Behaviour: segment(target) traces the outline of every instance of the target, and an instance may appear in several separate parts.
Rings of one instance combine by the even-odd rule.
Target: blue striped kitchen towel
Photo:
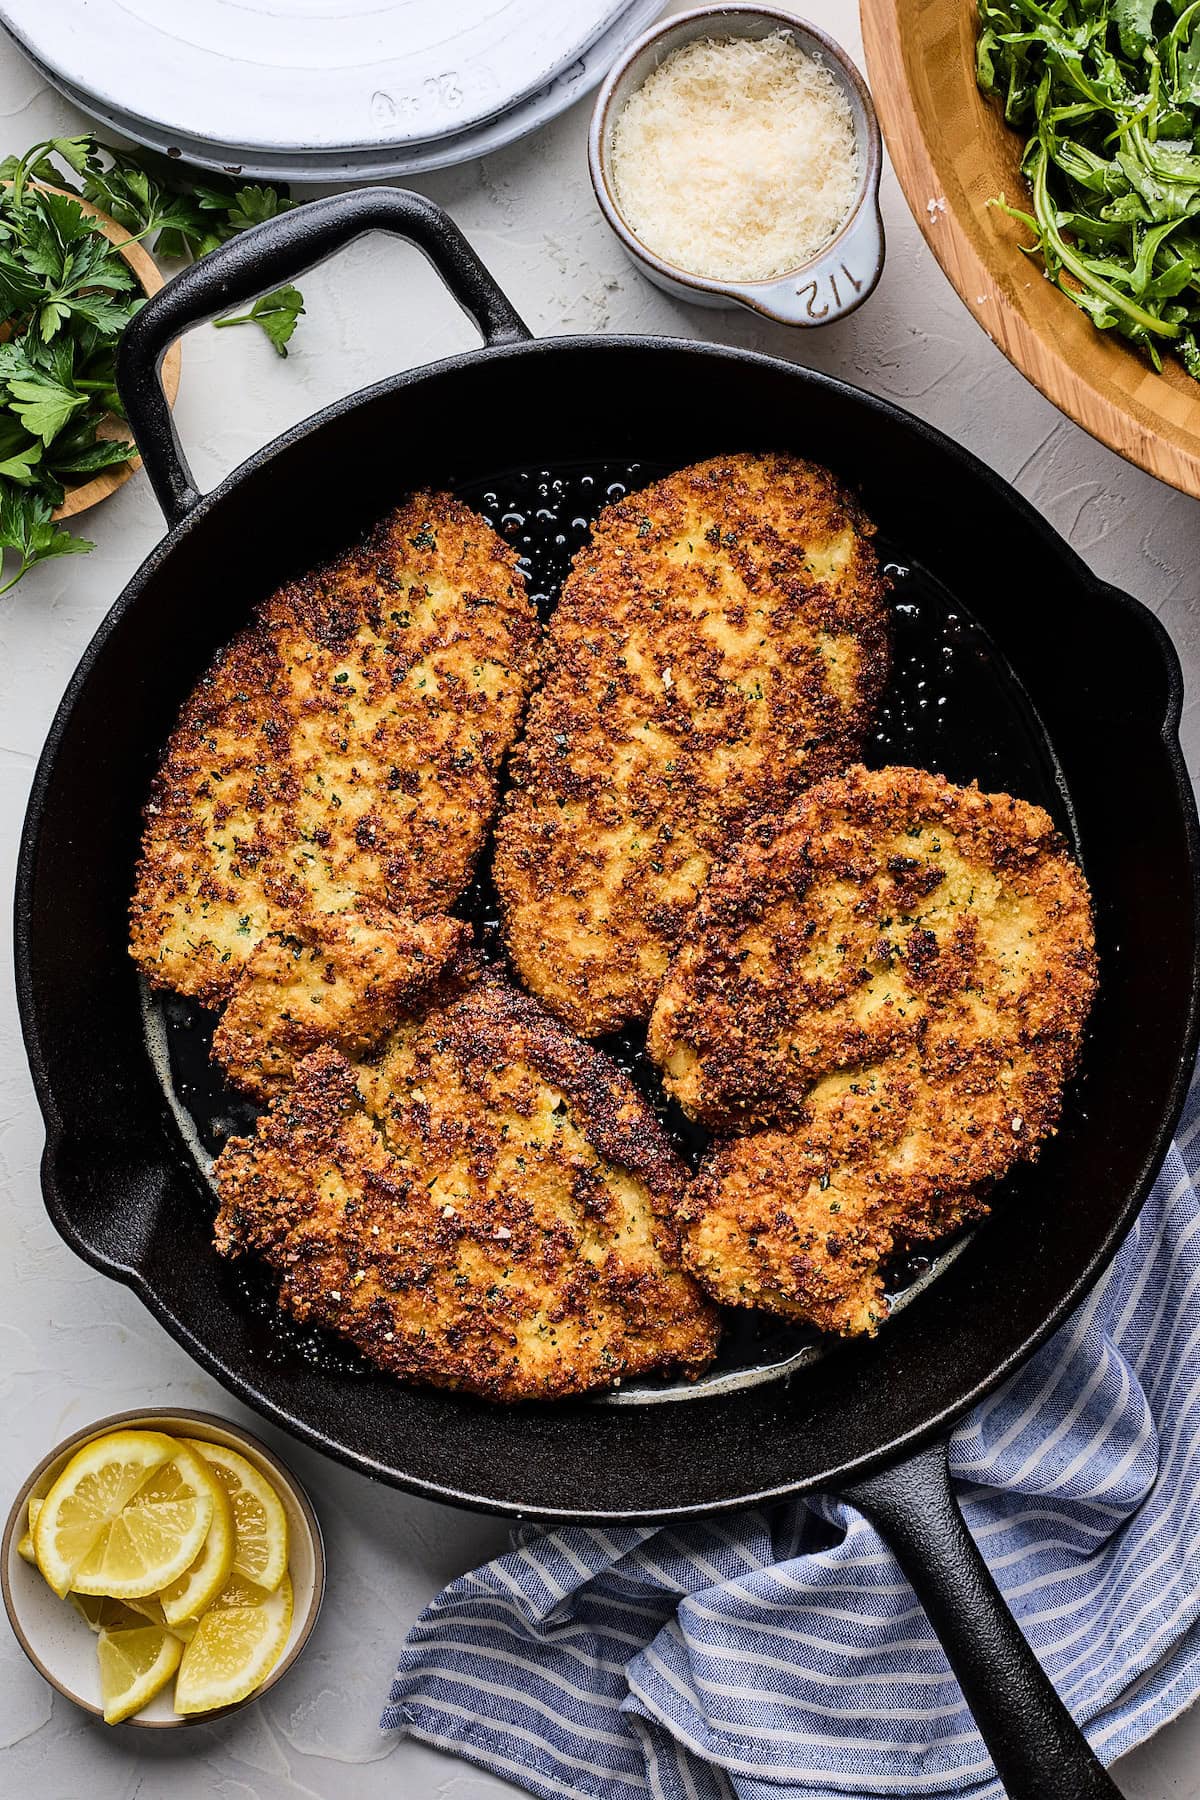
[[[540,1795],[588,1800],[838,1800],[882,1794],[1000,1796],[993,1767],[921,1607],[874,1529],[848,1505],[815,1498],[733,1517],[668,1528],[520,1530],[510,1553],[454,1582],[437,1597],[409,1634],[382,1723],[468,1758]],[[1146,1206],[1103,1283],[1035,1359],[964,1422],[953,1437],[952,1462],[968,1522],[1025,1633],[1099,1754],[1110,1762],[1186,1707],[1200,1688],[1200,1213],[1194,1183],[1200,1163],[1200,1089],[1194,1087],[1179,1135]]]

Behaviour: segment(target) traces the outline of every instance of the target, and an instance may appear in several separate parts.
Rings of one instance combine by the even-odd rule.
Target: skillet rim
[[[726,1513],[861,1479],[934,1441],[995,1389],[1043,1345],[1109,1265],[1161,1169],[1185,1101],[1200,1039],[1200,819],[1179,736],[1184,691],[1179,652],[1158,617],[1133,596],[1097,577],[1074,549],[1009,482],[941,430],[888,400],[831,375],[760,352],[688,339],[630,334],[576,334],[483,346],[400,372],[342,397],[279,434],[233,469],[158,541],[122,589],[88,642],[57,707],[33,776],[18,855],[14,897],[15,981],[22,1035],[47,1138],[40,1168],[44,1204],[59,1235],[90,1266],[128,1286],[181,1347],[227,1391],[303,1441],[352,1469],[430,1500],[500,1516],[585,1523],[654,1522]],[[1075,1270],[1042,1322],[973,1385],[910,1430],[834,1469],[719,1500],[646,1510],[557,1508],[506,1501],[407,1474],[332,1441],[228,1367],[179,1320],[140,1269],[103,1255],[78,1234],[69,1220],[58,1180],[58,1160],[72,1135],[55,1096],[53,1076],[39,1038],[30,941],[38,848],[50,801],[59,746],[101,650],[161,567],[228,495],[297,443],[357,409],[432,377],[500,359],[552,356],[561,351],[635,356],[679,353],[767,370],[882,416],[957,463],[969,481],[1021,516],[1024,523],[1086,592],[1124,612],[1153,644],[1165,681],[1165,704],[1157,728],[1184,830],[1190,871],[1194,946],[1183,1053],[1159,1111],[1159,1122],[1141,1174],[1086,1263]]]

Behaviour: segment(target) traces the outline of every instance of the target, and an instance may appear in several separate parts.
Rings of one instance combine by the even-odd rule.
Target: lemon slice
[[[178,1579],[199,1556],[215,1512],[214,1479],[205,1464],[182,1445],[170,1442],[170,1458],[156,1468],[106,1524],[72,1574],[70,1584],[76,1591],[132,1600],[155,1594]],[[39,1519],[35,1542],[40,1552],[44,1514]]]
[[[130,1629],[101,1629],[97,1644],[104,1718],[108,1724],[118,1723],[136,1713],[164,1687],[179,1666],[184,1649],[179,1639],[151,1624],[140,1624]]]
[[[46,1495],[31,1536],[37,1565],[52,1589],[62,1597],[72,1587],[75,1573],[130,1499],[146,1481],[169,1461],[176,1450],[173,1441],[161,1433],[128,1430],[111,1433],[87,1444],[72,1457]]]
[[[235,1524],[231,1503],[219,1479],[212,1479],[214,1507],[211,1523],[199,1556],[182,1577],[162,1589],[157,1597],[167,1625],[173,1628],[181,1622],[197,1619],[225,1586],[233,1566],[236,1545]]]
[[[237,1540],[231,1569],[268,1592],[278,1587],[287,1569],[289,1548],[287,1516],[280,1498],[262,1473],[244,1457],[220,1444],[183,1438],[184,1445],[206,1461],[231,1501]]]
[[[271,1597],[268,1591],[235,1573],[230,1578],[212,1603],[212,1610],[238,1606],[250,1606],[261,1605]]]
[[[65,1596],[74,1609],[95,1634],[103,1630],[111,1631],[140,1628],[144,1625],[145,1620],[123,1602],[104,1596],[80,1595],[72,1592]]]
[[[32,1533],[38,1513],[42,1505],[42,1500],[31,1495],[28,1500],[27,1507],[28,1521],[27,1528],[19,1540],[17,1546],[17,1553],[25,1561],[36,1566],[36,1554],[34,1549]]]
[[[31,1495],[28,1500],[28,1527],[19,1540],[17,1546],[17,1553],[25,1561],[36,1566],[36,1555],[33,1544],[32,1532],[43,1501]]]
[[[156,1593],[148,1596],[129,1596],[124,1603],[133,1613],[163,1629],[168,1629],[167,1623],[160,1598]]]
[[[222,1588],[212,1600],[206,1612],[237,1606],[258,1606],[271,1599],[271,1593],[235,1573],[230,1576]],[[194,1635],[200,1622],[198,1617],[178,1619],[169,1629],[188,1643]],[[137,1606],[145,1606],[145,1602],[136,1602]]]
[[[199,1621],[194,1634],[184,1649],[175,1690],[175,1711],[182,1715],[201,1713],[240,1702],[258,1688],[276,1664],[288,1641],[294,1601],[290,1581],[285,1574],[275,1591],[263,1595],[257,1604],[214,1604]]]

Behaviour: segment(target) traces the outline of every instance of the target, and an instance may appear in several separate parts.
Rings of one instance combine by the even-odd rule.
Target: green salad
[[[1196,139],[1200,116],[1200,0],[1184,6],[1157,0],[980,0],[977,74],[980,88],[1001,102],[1007,122],[1027,136],[1022,166],[1031,190],[1031,212],[1013,205],[1003,195],[993,202],[1029,227],[1049,278],[1102,329],[1116,331],[1143,349],[1158,368],[1165,352],[1177,355],[1192,376],[1200,379],[1200,165]]]

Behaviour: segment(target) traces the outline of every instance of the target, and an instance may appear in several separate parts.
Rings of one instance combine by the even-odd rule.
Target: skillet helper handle
[[[1096,1758],[1014,1620],[966,1526],[950,1481],[947,1442],[931,1444],[909,1459],[838,1492],[875,1524],[914,1588],[944,1648],[1010,1800],[1120,1800],[1120,1792]]]
[[[404,189],[363,189],[306,203],[245,231],[180,273],[143,307],[123,333],[117,360],[117,384],[140,455],[169,526],[176,527],[200,500],[161,385],[160,365],[174,339],[199,323],[234,310],[291,281],[369,231],[388,231],[415,244],[428,258],[453,297],[477,325],[487,346],[526,341],[530,332],[449,216],[428,199]]]

